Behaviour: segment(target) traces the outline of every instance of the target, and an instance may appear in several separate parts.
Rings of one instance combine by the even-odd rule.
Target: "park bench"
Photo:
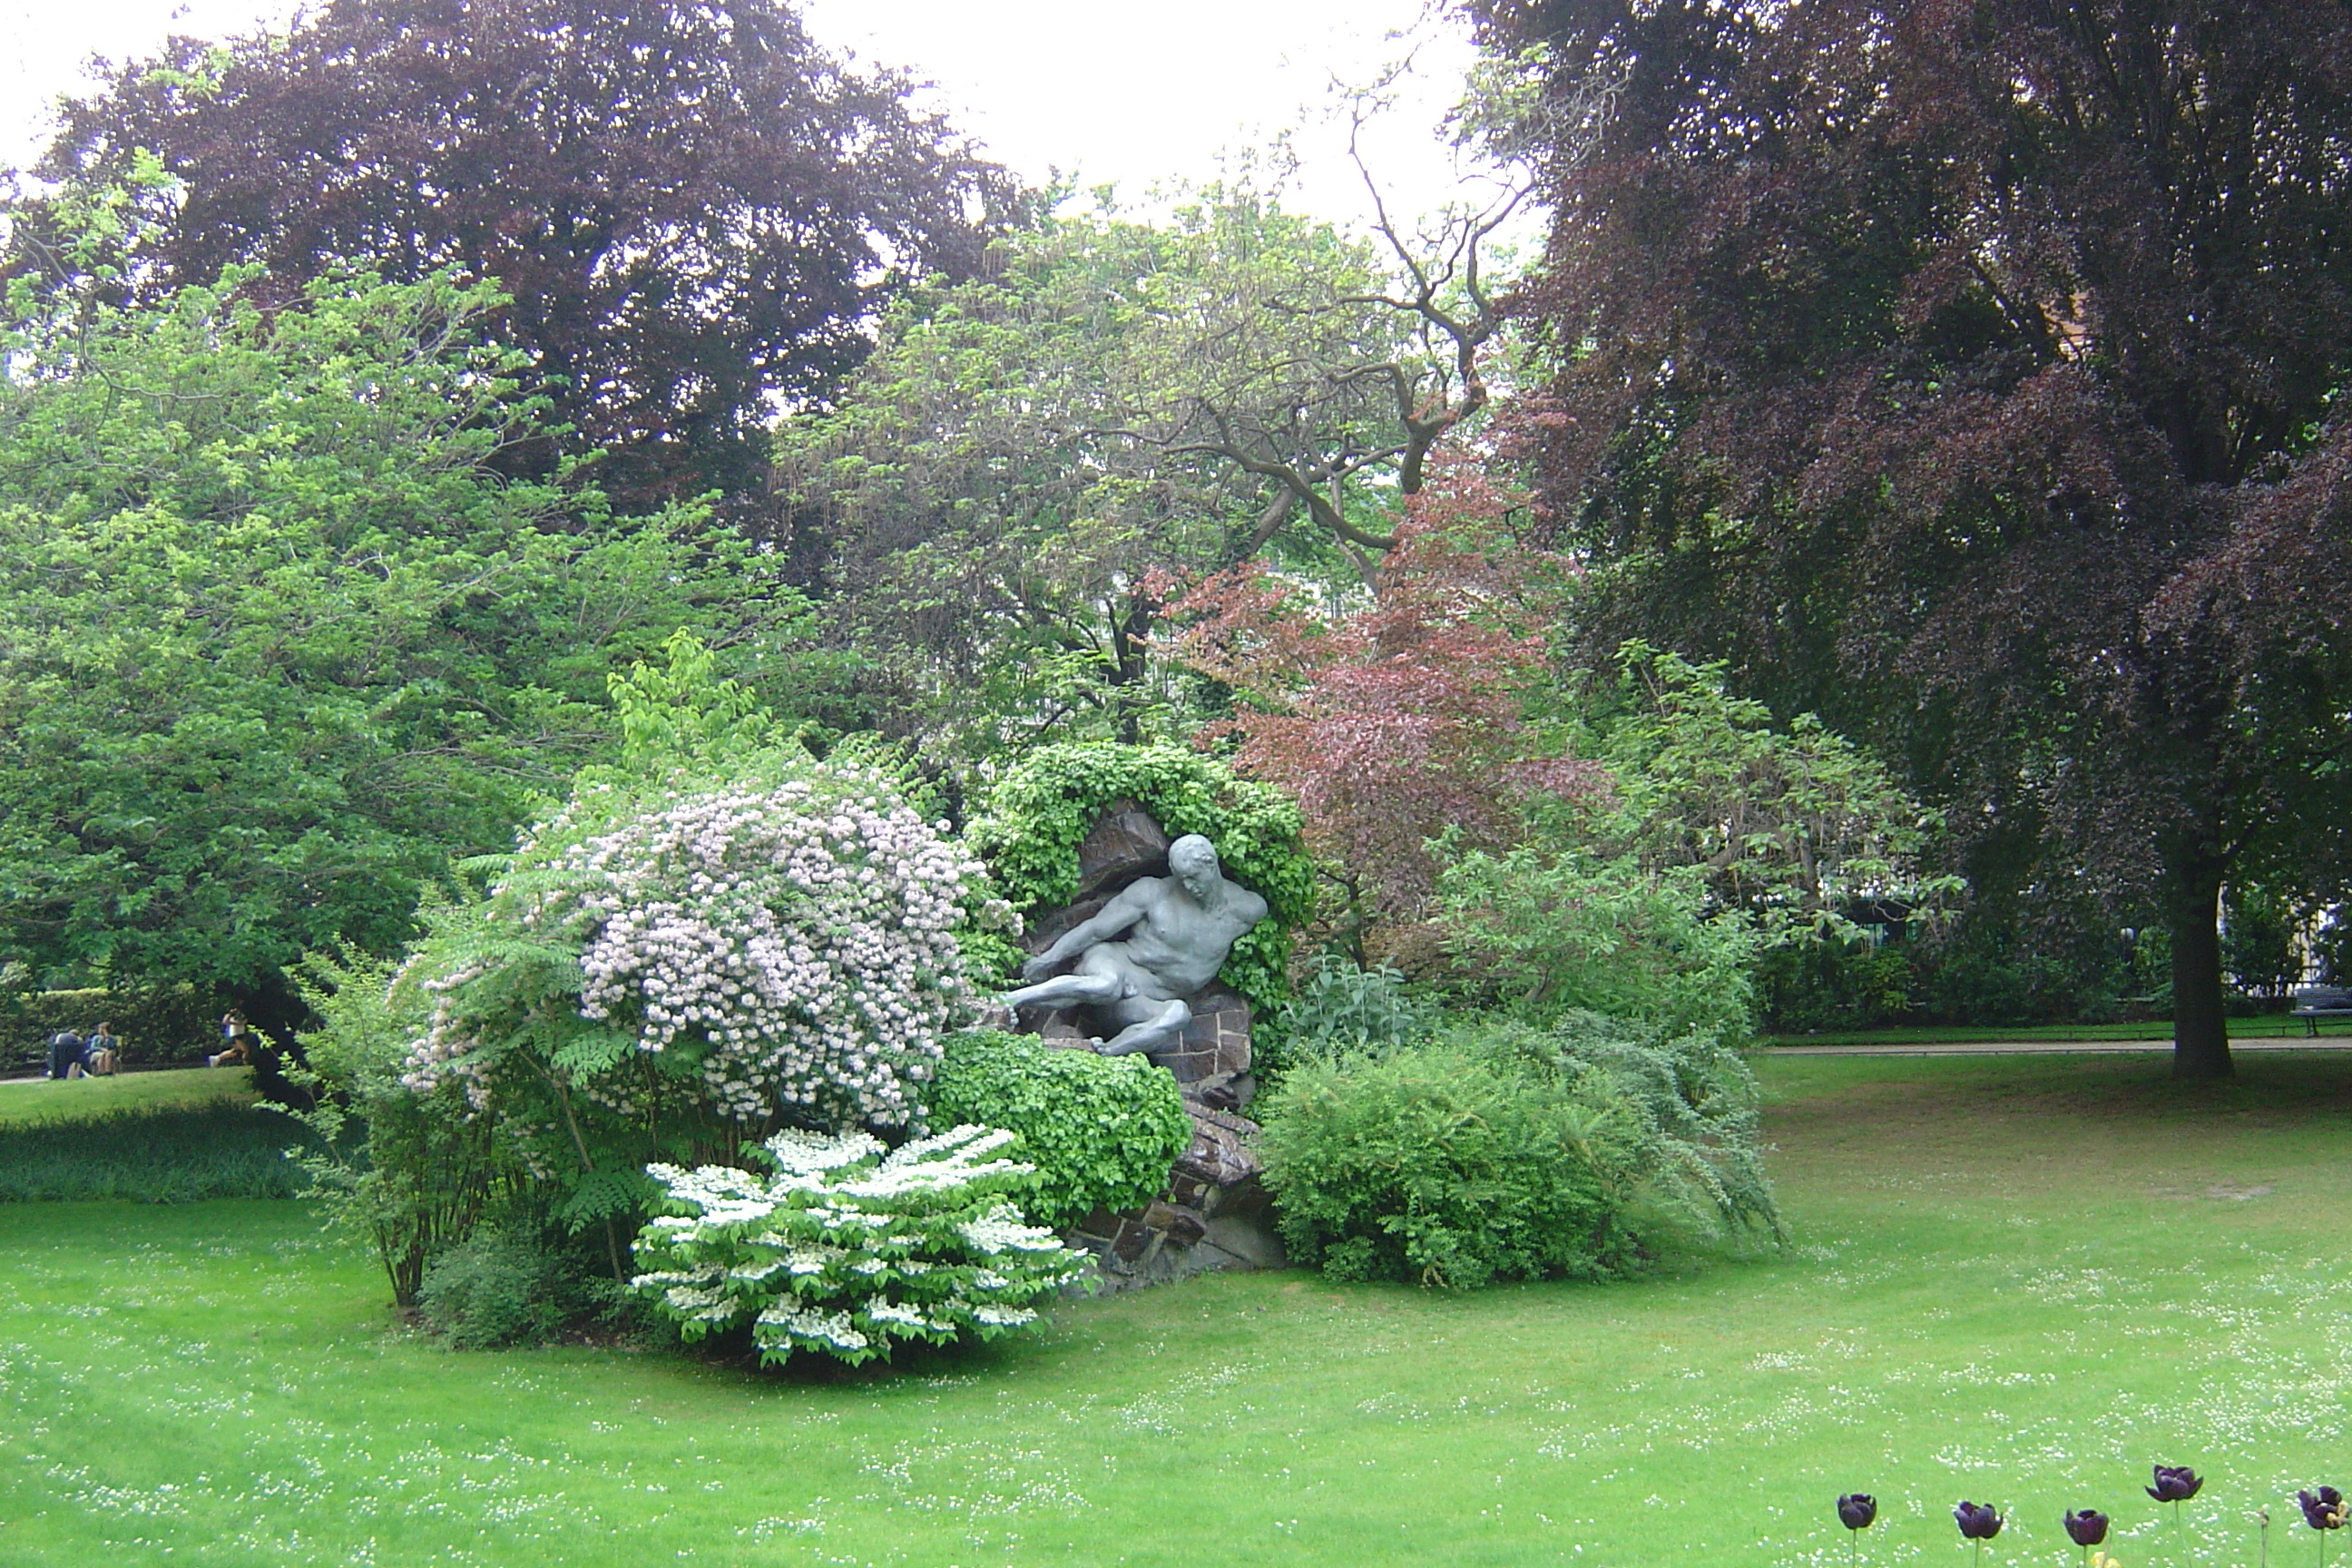
[[[2331,986],[2308,985],[2297,988],[2296,1004],[2290,1016],[2305,1021],[2307,1036],[2316,1037],[2320,1019],[2331,1017],[2352,1017],[2352,990]]]

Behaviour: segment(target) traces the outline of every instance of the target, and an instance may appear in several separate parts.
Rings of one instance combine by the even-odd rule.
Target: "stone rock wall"
[[[1285,1267],[1287,1259],[1271,1219],[1261,1165],[1246,1143],[1257,1125],[1236,1113],[1208,1107],[1187,1095],[1186,1108],[1195,1124],[1193,1140],[1173,1168],[1168,1188],[1145,1208],[1117,1213],[1098,1209],[1077,1226],[1069,1241],[1096,1254],[1104,1287],[1112,1290],[1174,1279],[1213,1269]]]

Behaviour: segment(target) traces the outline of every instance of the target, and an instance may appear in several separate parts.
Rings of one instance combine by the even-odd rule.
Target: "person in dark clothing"
[[[48,1077],[55,1081],[79,1076],[84,1064],[84,1040],[77,1031],[68,1027],[54,1034],[48,1041]]]

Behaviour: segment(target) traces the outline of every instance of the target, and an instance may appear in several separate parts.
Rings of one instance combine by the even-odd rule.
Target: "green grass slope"
[[[1036,1337],[867,1375],[760,1376],[668,1357],[576,1349],[453,1356],[391,1324],[372,1265],[326,1244],[295,1204],[19,1205],[0,1214],[0,1560],[12,1564],[820,1564],[1447,1565],[1837,1564],[1847,1560],[1834,1495],[1865,1489],[1883,1504],[1865,1563],[1959,1562],[1949,1507],[1963,1495],[2014,1510],[1987,1563],[2074,1563],[2058,1521],[2067,1507],[2110,1511],[2126,1568],[2215,1568],[2255,1560],[2251,1512],[2313,1482],[2352,1480],[2344,1413],[2352,1279],[2340,1222],[2352,1187],[2352,1062],[2271,1057],[2223,1090],[2176,1089],[2150,1059],[1799,1060],[1765,1064],[1793,1252],[1707,1266],[1685,1258],[1633,1284],[1512,1289],[1459,1299],[1287,1275],[1223,1278],[1071,1306]],[[2138,1490],[2154,1461],[2193,1464],[2210,1479],[2179,1527]],[[2270,1545],[2281,1568],[2316,1561],[2290,1508]]]
[[[0,1081],[0,1129],[45,1121],[90,1121],[110,1112],[200,1109],[220,1104],[250,1105],[257,1100],[250,1068],[231,1067],[215,1069],[196,1068],[143,1071],[68,1080],[17,1079]]]
[[[308,1184],[284,1151],[308,1136],[291,1119],[257,1102],[248,1068],[144,1073],[114,1078],[0,1085],[0,1204],[110,1198],[155,1203],[182,1203],[217,1198],[288,1198]]]

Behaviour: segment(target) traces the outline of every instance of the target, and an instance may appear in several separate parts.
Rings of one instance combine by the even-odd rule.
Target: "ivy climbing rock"
[[[1257,1089],[1255,1072],[1279,1041],[1273,1015],[1287,995],[1290,939],[1311,908],[1314,875],[1297,805],[1274,786],[1238,779],[1217,759],[1179,748],[1089,742],[1043,748],[1006,773],[968,837],[1024,921],[1024,948],[1033,959],[1097,914],[1140,878],[1170,876],[1169,852],[1175,839],[1195,833],[1212,841],[1225,876],[1265,902],[1267,916],[1234,942],[1214,982],[1191,997],[1192,1016],[1181,1038],[1150,1055],[1176,1080],[1193,1134],[1157,1198],[1135,1209],[1096,1208],[1068,1233],[1068,1240],[1096,1254],[1106,1288],[1165,1280],[1212,1268],[1277,1266],[1284,1260],[1252,1142],[1257,1127],[1242,1113]],[[1085,1049],[1098,1024],[1059,1007],[1024,1010],[1018,1023],[1051,1045]]]
[[[1164,1280],[1214,1268],[1280,1266],[1285,1255],[1268,1215],[1262,1169],[1248,1142],[1257,1125],[1238,1113],[1255,1096],[1249,1001],[1229,986],[1213,984],[1190,999],[1192,1018],[1174,1043],[1151,1049],[1150,1059],[1175,1079],[1193,1135],[1171,1169],[1166,1191],[1139,1209],[1097,1209],[1077,1225],[1068,1239],[1095,1255],[1105,1284],[1111,1288]],[[1078,846],[1077,901],[1045,912],[1033,922],[1023,942],[1033,954],[1043,954],[1143,879],[1170,876],[1171,837],[1158,821],[1133,800],[1122,798],[1108,805]],[[1076,1050],[1091,1050],[1101,1023],[1080,1005],[1021,1007],[1018,1023],[1050,1044]]]

